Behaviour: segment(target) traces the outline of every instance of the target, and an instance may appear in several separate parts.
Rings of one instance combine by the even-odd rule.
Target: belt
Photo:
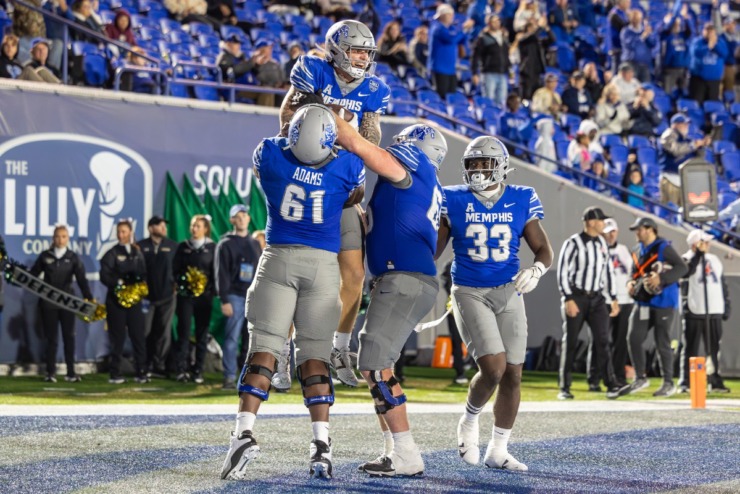
[[[601,291],[587,291],[578,289],[574,289],[573,291],[574,295],[578,295],[585,296],[588,298],[593,298],[602,294]]]

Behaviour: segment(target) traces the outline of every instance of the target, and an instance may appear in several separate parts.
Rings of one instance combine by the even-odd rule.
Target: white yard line
[[[131,416],[140,415],[230,415],[236,413],[236,402],[232,405],[215,404],[203,405],[182,405],[119,404],[85,405],[0,405],[0,416],[72,416],[105,415]],[[590,412],[669,411],[690,410],[690,400],[651,401],[576,401],[521,402],[520,412],[527,413]],[[462,413],[465,404],[427,404],[409,403],[408,408],[410,414],[453,413]],[[260,416],[281,415],[303,415],[307,413],[304,405],[294,404],[275,405],[267,403],[260,408]],[[333,415],[359,414],[370,415],[375,413],[371,403],[353,404],[345,404],[337,403],[330,409]],[[713,410],[740,409],[740,400],[733,399],[707,400],[707,409]]]

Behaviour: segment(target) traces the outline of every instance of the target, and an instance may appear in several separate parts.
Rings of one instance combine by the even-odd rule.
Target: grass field
[[[62,378],[57,384],[44,383],[41,377],[0,377],[0,404],[41,405],[118,404],[230,404],[236,402],[235,392],[221,390],[221,376],[216,374],[206,375],[206,384],[200,385],[178,383],[172,380],[154,379],[150,384],[140,385],[132,382],[122,385],[109,385],[107,374],[84,375],[82,383],[65,383]],[[453,370],[418,367],[406,367],[404,389],[410,401],[422,403],[461,403],[465,401],[467,386],[452,383]],[[557,373],[525,372],[522,387],[522,401],[547,401],[557,399]],[[346,403],[363,403],[369,400],[367,389],[363,387],[353,389],[339,384],[336,388],[337,400]],[[604,394],[588,392],[584,374],[575,374],[572,390],[577,400],[605,400]],[[301,404],[303,400],[298,384],[294,381],[291,392],[283,394],[271,392],[270,403],[281,404]],[[649,390],[621,398],[620,401],[652,398],[650,394],[660,386],[660,378],[652,378]],[[740,398],[740,380],[726,379],[726,385],[733,391],[728,394],[711,394],[711,398]],[[675,395],[674,398],[686,399],[688,395]],[[474,374],[469,372],[468,378]]]

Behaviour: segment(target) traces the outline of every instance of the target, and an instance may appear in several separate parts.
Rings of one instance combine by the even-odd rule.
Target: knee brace
[[[297,376],[301,385],[304,398],[304,406],[309,407],[321,404],[328,404],[330,407],[334,402],[334,391],[333,382],[330,375],[328,364],[327,365],[327,375],[312,375],[304,379],[299,368],[296,369]],[[326,395],[319,395],[310,397],[306,397],[306,388],[316,385],[320,385],[323,384],[328,384],[330,389],[330,394]]]
[[[394,397],[391,388],[399,383],[393,376],[386,381],[382,380],[381,371],[375,371],[371,373],[371,378],[375,385],[370,391],[373,398],[380,403],[375,405],[376,414],[384,414],[388,411],[406,402],[406,395],[402,394]]]
[[[245,393],[250,394],[264,401],[267,401],[269,396],[269,389],[270,385],[268,383],[268,390],[264,390],[258,387],[244,383],[244,379],[247,374],[258,374],[266,377],[271,381],[275,371],[261,365],[251,364],[248,361],[243,367],[239,378],[238,393]]]

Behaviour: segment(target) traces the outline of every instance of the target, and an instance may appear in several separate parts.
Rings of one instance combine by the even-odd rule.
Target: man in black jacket
[[[147,351],[147,368],[154,377],[166,377],[167,373],[166,364],[171,345],[172,325],[176,304],[174,276],[172,270],[172,263],[177,247],[177,243],[167,237],[167,221],[160,216],[153,216],[148,223],[149,238],[142,240],[139,245],[146,261],[147,281],[149,289],[149,296],[142,302],[145,313],[145,328]]]
[[[632,120],[632,126],[629,130],[630,134],[636,134],[646,136],[650,136],[654,135],[654,128],[658,126],[662,120],[662,113],[654,104],[654,92],[649,84],[644,84],[638,90],[636,98],[630,107],[630,116]]]
[[[508,94],[508,77],[510,65],[509,56],[510,45],[508,39],[508,33],[502,28],[500,19],[498,15],[491,14],[487,17],[486,27],[480,34],[476,40],[473,52],[472,66],[474,71],[473,82],[478,86],[482,74],[484,87],[483,94],[490,99],[496,102],[503,108]]]
[[[247,233],[250,220],[247,206],[238,203],[230,209],[230,220],[235,230],[225,235],[217,245],[215,255],[215,275],[218,295],[221,301],[221,310],[224,316],[228,318],[224,329],[223,361],[224,375],[223,389],[236,389],[237,353],[239,337],[242,336],[242,352],[246,357],[248,346],[248,335],[246,331],[245,306],[247,290],[250,286],[255,273],[261,252],[259,244]]]

